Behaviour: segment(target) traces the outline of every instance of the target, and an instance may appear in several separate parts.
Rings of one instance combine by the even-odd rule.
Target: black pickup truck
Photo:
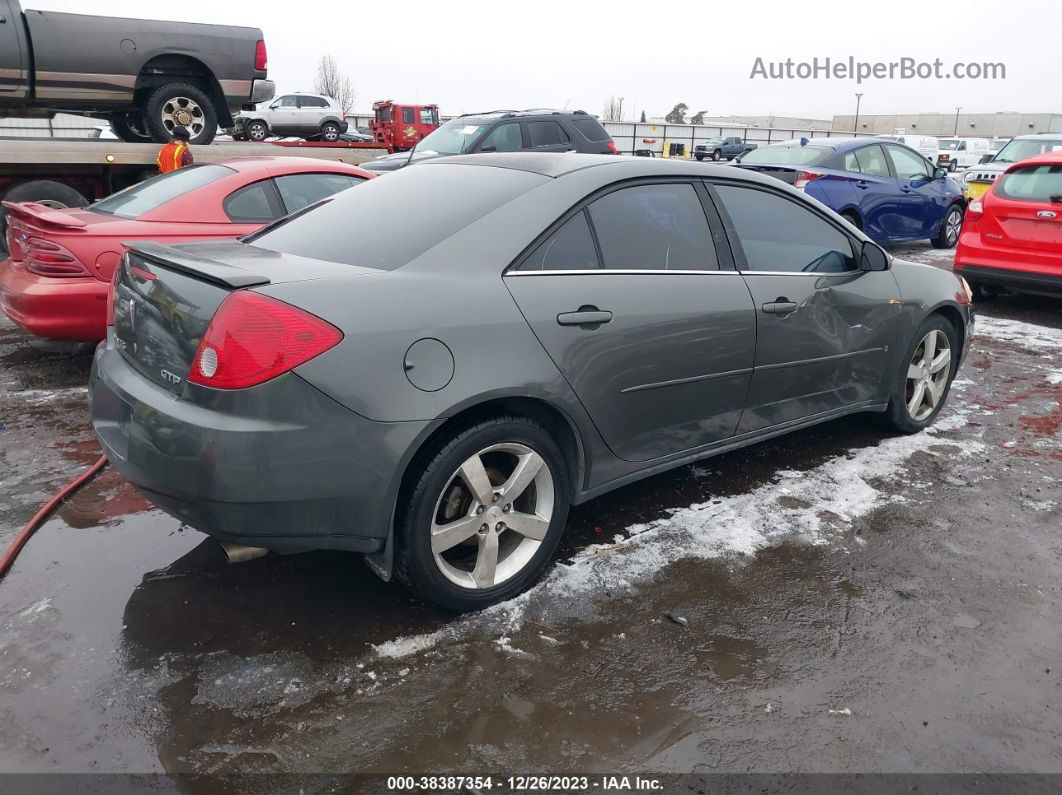
[[[708,158],[717,161],[724,159],[731,160],[740,155],[757,148],[756,144],[745,143],[740,137],[716,137],[708,139],[707,143],[695,145],[694,156],[698,161]]]
[[[275,85],[266,79],[266,49],[261,31],[255,28],[133,19],[30,10],[23,11],[18,0],[0,0],[0,116],[46,117],[58,111],[75,112],[109,120],[116,135],[127,142],[165,142],[176,127],[187,128],[193,144],[207,144],[214,138],[218,127],[231,128],[235,111],[272,98]]]

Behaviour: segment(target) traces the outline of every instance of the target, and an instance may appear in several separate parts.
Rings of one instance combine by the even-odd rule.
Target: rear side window
[[[572,121],[576,129],[590,141],[603,141],[609,139],[609,134],[597,120],[591,117],[577,118]]]
[[[333,196],[320,205],[249,237],[245,241],[257,247],[304,257],[384,270],[393,270],[406,264],[452,235],[520,195],[546,182],[546,177],[524,171],[476,166],[427,163],[397,171],[382,178],[368,180],[354,190],[347,190]],[[454,260],[449,266],[460,269],[462,263]]]
[[[852,245],[848,237],[816,214],[796,202],[762,190],[732,186],[720,185],[716,189],[735,228],[747,261],[746,271],[831,273],[852,270],[856,267]]]
[[[262,181],[246,186],[230,194],[225,200],[223,206],[227,216],[234,222],[263,223],[273,220],[283,214],[275,205],[269,180]]]
[[[1062,165],[1045,164],[1024,166],[1004,175],[995,184],[994,192],[1005,198],[1017,200],[1041,202],[1062,202]],[[1057,210],[1062,216],[1062,203]]]
[[[350,175],[319,173],[289,175],[278,177],[275,181],[287,213],[292,213],[318,201],[360,183],[365,180]]]
[[[882,148],[878,145],[873,145],[856,150],[855,155],[860,167],[858,170],[864,173],[876,176],[885,177],[889,177],[890,173],[888,165]]]
[[[589,270],[599,268],[598,258],[590,229],[584,210],[576,214],[537,247],[534,251],[519,267],[520,271]]]
[[[626,188],[615,191],[591,203],[589,211],[600,247],[604,268],[609,269],[640,270],[715,270],[719,268],[707,219],[694,187],[689,184],[659,184]]]
[[[300,97],[300,107],[323,108],[329,107],[329,103],[325,99],[318,97]]]
[[[94,204],[89,208],[93,211],[130,219],[135,219],[184,194],[236,173],[230,168],[213,164],[203,164],[190,166],[166,173],[129,187]]]
[[[566,132],[555,121],[540,121],[536,122],[529,122],[527,126],[530,139],[531,148],[569,143],[570,139]]]

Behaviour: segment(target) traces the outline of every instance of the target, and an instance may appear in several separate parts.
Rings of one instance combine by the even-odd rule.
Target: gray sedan
[[[918,432],[937,418],[970,340],[973,318],[967,285],[949,272],[892,258],[833,212],[777,180],[727,167],[672,160],[518,153],[439,159],[344,192],[242,240],[170,246],[132,244],[117,273],[108,340],[98,348],[91,379],[94,430],[115,467],[163,510],[227,543],[289,553],[324,548],[362,552],[381,577],[396,576],[419,594],[451,609],[475,610],[511,597],[529,586],[547,565],[565,528],[569,506],[658,472],[854,412],[879,412],[898,433]]]

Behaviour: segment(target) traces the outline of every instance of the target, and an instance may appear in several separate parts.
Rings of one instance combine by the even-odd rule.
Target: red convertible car
[[[0,307],[14,322],[32,334],[43,339],[94,342],[105,338],[107,293],[112,276],[123,251],[123,241],[142,240],[170,243],[243,236],[270,222],[374,176],[367,171],[338,162],[305,158],[253,157],[191,166],[146,180],[83,209],[56,210],[37,203],[2,203],[9,210],[8,247],[10,259],[0,264]]]

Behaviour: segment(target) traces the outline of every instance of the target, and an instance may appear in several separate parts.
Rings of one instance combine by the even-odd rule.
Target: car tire
[[[149,97],[145,107],[144,117],[148,132],[156,143],[164,143],[170,141],[174,129],[181,126],[188,130],[190,137],[189,143],[193,145],[207,145],[214,139],[217,131],[217,114],[212,100],[207,93],[197,86],[186,82],[173,82],[156,88]]]
[[[110,120],[110,126],[111,130],[118,138],[124,142],[133,143],[152,143],[152,137],[147,131],[142,119],[136,120],[124,117],[115,117]]]
[[[703,161],[704,159],[704,155],[702,154],[696,154],[694,158],[698,161]]]
[[[413,463],[412,478],[404,489],[396,522],[395,576],[418,596],[455,612],[480,610],[513,597],[528,588],[545,569],[564,530],[571,498],[567,464],[557,443],[541,425],[523,417],[507,415],[483,419],[453,432]],[[520,465],[535,475],[525,483],[510,478]],[[508,503],[502,489],[509,483],[517,495]],[[518,532],[504,523],[518,518],[525,531]],[[459,532],[447,536],[445,528],[451,526]],[[472,481],[478,481],[480,500]]]
[[[334,122],[325,122],[321,127],[320,134],[320,138],[322,141],[331,143],[337,141],[341,133],[339,125]]]
[[[89,200],[78,191],[63,183],[49,180],[35,180],[18,184],[9,189],[2,197],[3,201],[20,202],[38,202],[55,209],[78,208],[88,206]],[[7,210],[0,206],[0,248],[7,250]]]
[[[933,314],[920,325],[906,350],[895,378],[885,417],[892,429],[900,433],[909,434],[919,432],[933,423],[945,404],[959,363],[959,333],[950,321],[939,314]],[[932,338],[933,358],[927,361],[926,352]],[[940,359],[945,343],[949,353],[942,366]]]
[[[715,150],[712,154],[712,160],[717,162],[722,159],[722,154],[721,150]]]
[[[956,202],[948,208],[941,222],[937,235],[930,240],[934,247],[940,249],[951,249],[957,244],[961,232],[964,213],[964,208]]]
[[[244,129],[247,140],[254,142],[261,142],[270,136],[270,131],[268,126],[263,120],[254,120],[245,125]]]
[[[951,160],[953,161],[949,161],[948,167],[948,171],[954,173],[957,169],[957,161]]]
[[[859,231],[863,230],[862,222],[854,212],[846,211],[840,214],[842,218],[843,218]]]

